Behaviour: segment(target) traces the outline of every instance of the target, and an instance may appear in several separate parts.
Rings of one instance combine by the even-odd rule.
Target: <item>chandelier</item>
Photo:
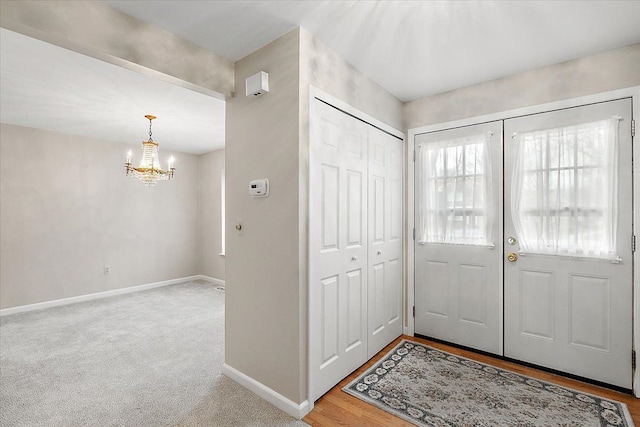
[[[175,169],[173,166],[174,159],[172,156],[168,162],[168,170],[163,170],[160,165],[158,153],[158,143],[154,142],[152,138],[152,122],[156,117],[152,115],[145,116],[149,121],[149,140],[142,142],[142,158],[138,167],[131,166],[131,161],[132,151],[128,150],[127,159],[125,164],[126,170],[126,175],[131,175],[140,179],[145,185],[150,187],[155,185],[158,181],[173,179]]]

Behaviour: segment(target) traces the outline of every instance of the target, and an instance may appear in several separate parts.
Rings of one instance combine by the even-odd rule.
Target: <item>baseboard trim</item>
[[[202,280],[218,285],[223,286],[225,286],[225,281],[223,280],[208,276],[204,275],[199,275],[199,279]]]
[[[195,280],[204,280],[208,281],[207,276],[197,275],[134,286],[106,291],[83,295],[60,299],[20,306],[3,309],[0,309],[0,316],[15,314],[75,303],[80,302],[94,300],[119,295],[131,293]]]
[[[231,379],[288,414],[298,419],[300,419],[309,413],[309,405],[307,400],[299,404],[297,404],[268,387],[225,363],[222,368],[222,373]]]

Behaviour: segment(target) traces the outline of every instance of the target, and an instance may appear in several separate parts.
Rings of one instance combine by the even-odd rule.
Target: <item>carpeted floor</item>
[[[0,319],[0,426],[308,426],[304,422],[296,420],[222,375],[221,370],[224,354],[224,292],[205,282],[190,282],[131,294],[26,313],[5,316]]]

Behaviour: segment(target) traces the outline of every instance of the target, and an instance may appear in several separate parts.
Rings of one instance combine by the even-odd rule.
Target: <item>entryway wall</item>
[[[401,128],[402,103],[351,66],[300,27],[237,62],[235,66],[236,93],[244,94],[244,80],[262,69],[270,75],[270,93],[257,98],[238,96],[227,101],[225,163],[226,185],[226,266],[225,373],[278,407],[297,417],[304,416],[310,409],[307,399],[307,293],[309,109],[309,90],[312,85],[396,128]],[[270,196],[262,199],[251,199],[247,193],[247,182],[259,178],[269,178]],[[243,222],[242,235],[238,235],[235,225],[239,217]]]
[[[530,114],[556,108],[564,108],[591,102],[598,102],[616,97],[635,96],[633,109],[636,126],[639,121],[638,88],[640,84],[640,43],[626,47],[538,69],[424,98],[405,103],[403,109],[404,129],[407,129],[407,144],[412,144],[416,133],[439,130],[476,123],[502,119],[510,115]],[[634,343],[640,342],[640,303],[637,290],[640,286],[639,274],[634,276],[635,299]],[[639,174],[636,166],[635,172],[634,224],[640,219],[638,201]],[[407,304],[409,308],[413,305],[413,290],[412,275],[408,274]],[[636,370],[634,380],[634,393],[640,398],[640,376]],[[409,315],[405,334],[413,334],[413,318]],[[413,271],[413,256],[408,254],[408,271]],[[408,199],[407,212],[413,212],[413,199]],[[408,182],[413,183],[412,169],[408,168]],[[407,227],[411,230],[413,220],[409,218]],[[638,255],[636,251],[634,262],[638,262]],[[636,146],[634,156],[639,158]],[[410,153],[413,147],[408,147]]]
[[[403,105],[403,122],[405,130],[479,116],[502,112],[626,88],[640,85],[640,42],[626,47],[533,70],[518,73],[511,76],[477,84],[408,102]]]
[[[493,114],[486,115],[429,126],[410,129],[408,137],[408,152],[413,152],[416,135],[448,129],[459,128],[465,126],[544,112],[597,103],[606,101],[632,97],[633,103],[634,120],[638,122],[640,118],[640,86],[551,103]],[[408,294],[410,307],[414,304],[414,277],[411,273],[414,269],[414,250],[410,244],[408,258]],[[637,351],[639,315],[637,291],[635,292],[634,335],[634,341]],[[635,188],[634,201],[635,199],[634,213],[636,225],[638,218],[638,169],[636,165],[634,172]],[[409,227],[415,227],[414,208],[414,199],[410,197],[408,202]],[[413,187],[415,168],[409,167],[408,188],[409,194],[413,194]],[[414,319],[410,316],[405,333],[412,335],[415,329]],[[637,370],[634,374],[634,392],[638,397],[640,393],[638,385],[638,373]],[[638,280],[637,274],[634,278],[634,288],[637,288]],[[633,147],[634,156],[638,157],[638,147]],[[634,262],[639,261],[637,252],[634,256]],[[408,155],[408,162],[413,166],[412,158]],[[639,233],[634,229],[634,234]]]

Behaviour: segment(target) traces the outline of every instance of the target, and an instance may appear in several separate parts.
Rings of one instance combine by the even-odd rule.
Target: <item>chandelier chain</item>
[[[149,127],[149,141],[153,141],[152,136],[152,121],[153,120],[149,119],[150,124]]]

